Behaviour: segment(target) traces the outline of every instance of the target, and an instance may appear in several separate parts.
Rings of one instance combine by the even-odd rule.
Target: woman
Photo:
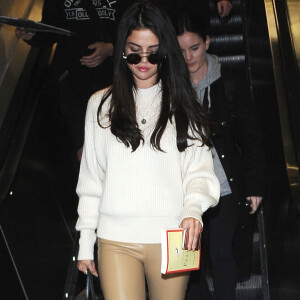
[[[93,256],[94,241],[98,238],[98,266],[102,290],[106,300],[116,300],[121,299],[136,300],[145,299],[145,275],[151,299],[184,299],[189,274],[162,276],[160,272],[161,251],[160,246],[160,228],[188,227],[190,234],[188,249],[195,249],[202,226],[201,214],[208,208],[217,204],[219,196],[219,183],[214,173],[206,118],[191,86],[187,69],[178,44],[175,32],[167,16],[158,6],[145,2],[139,2],[128,8],[124,13],[120,22],[115,47],[115,56],[114,79],[112,87],[94,94],[89,101],[86,116],[85,140],[77,191],[80,199],[78,209],[79,217],[76,227],[80,232],[78,267],[85,274],[88,268],[97,277]]]
[[[179,44],[188,67],[192,84],[198,96],[198,101],[208,110],[211,121],[212,141],[214,146],[212,149],[215,171],[221,186],[221,198],[217,207],[208,211],[205,215],[205,222],[208,226],[204,233],[204,239],[208,239],[210,260],[212,265],[213,280],[216,299],[229,300],[235,299],[236,269],[232,246],[238,218],[238,202],[242,199],[248,200],[251,208],[250,214],[254,214],[262,200],[263,190],[263,167],[264,163],[262,151],[262,142],[257,120],[251,104],[251,99],[246,85],[232,72],[221,67],[217,57],[206,52],[209,48],[210,40],[205,27],[199,16],[187,11],[179,13],[174,21]],[[201,299],[206,299],[202,293]],[[198,294],[194,299],[200,299]]]

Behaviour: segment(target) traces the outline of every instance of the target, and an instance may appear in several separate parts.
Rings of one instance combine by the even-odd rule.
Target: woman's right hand
[[[199,245],[199,237],[202,229],[202,225],[199,220],[196,219],[191,217],[188,217],[183,219],[179,227],[184,228],[186,228],[189,232],[189,238],[187,248],[187,250],[197,250],[197,248]]]
[[[21,28],[16,28],[16,34],[17,36],[25,41],[30,41],[33,37],[35,34],[34,32],[26,31],[25,29]]]
[[[97,271],[95,267],[95,262],[92,260],[78,260],[77,268],[85,274],[87,274],[87,270],[89,270],[94,276],[98,277],[98,275]]]

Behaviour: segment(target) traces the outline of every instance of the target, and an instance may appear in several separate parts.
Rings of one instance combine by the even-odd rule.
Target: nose
[[[146,54],[142,54],[141,57],[141,62],[145,63],[145,61],[146,63],[148,59],[148,55]]]
[[[188,50],[186,50],[184,54],[185,60],[188,61],[192,59],[192,55],[190,51]]]

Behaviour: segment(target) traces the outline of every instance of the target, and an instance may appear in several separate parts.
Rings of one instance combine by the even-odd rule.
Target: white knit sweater
[[[201,143],[197,141],[189,141],[190,146],[183,152],[179,152],[177,148],[175,124],[169,122],[161,140],[161,147],[165,152],[154,150],[150,143],[150,137],[158,118],[161,102],[160,84],[147,89],[139,89],[136,94],[137,120],[146,142],[133,151],[117,139],[111,132],[110,128],[103,129],[97,123],[97,110],[104,91],[100,91],[93,95],[89,101],[86,116],[84,149],[81,164],[77,192],[79,199],[78,212],[79,216],[76,227],[81,233],[78,259],[93,259],[93,247],[97,236],[102,238],[120,242],[154,244],[160,242],[160,228],[177,228],[184,217],[192,217],[202,221],[201,216],[209,207],[214,206],[218,203],[220,189],[218,180],[215,176],[211,153],[206,146],[200,147]],[[106,113],[110,102],[107,100],[101,115],[102,124],[109,124]],[[146,124],[140,123],[143,118],[147,120]]]

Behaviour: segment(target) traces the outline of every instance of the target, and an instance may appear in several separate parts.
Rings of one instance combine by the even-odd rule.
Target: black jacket
[[[261,132],[251,96],[249,87],[238,73],[222,68],[221,71],[221,78],[212,83],[210,87],[211,106],[209,114],[212,121],[212,140],[225,172],[233,194],[244,197],[249,196],[263,196],[264,192],[264,152]]]
[[[75,80],[79,78],[88,82],[96,77],[98,81],[107,77],[108,73],[112,73],[112,59],[108,59],[96,68],[89,68],[81,65],[79,60],[82,56],[91,54],[91,50],[88,49],[87,46],[98,41],[114,43],[116,27],[123,12],[129,4],[133,2],[132,0],[100,1],[96,0],[81,0],[77,1],[71,0],[45,0],[42,13],[42,22],[48,24],[66,29],[76,33],[76,36],[68,37],[54,34],[39,33],[28,43],[33,46],[40,47],[50,45],[57,42],[57,48],[52,62],[53,72],[58,79],[66,69],[73,75]],[[88,13],[88,7],[93,10],[93,15]],[[97,13],[99,17],[97,20]]]

